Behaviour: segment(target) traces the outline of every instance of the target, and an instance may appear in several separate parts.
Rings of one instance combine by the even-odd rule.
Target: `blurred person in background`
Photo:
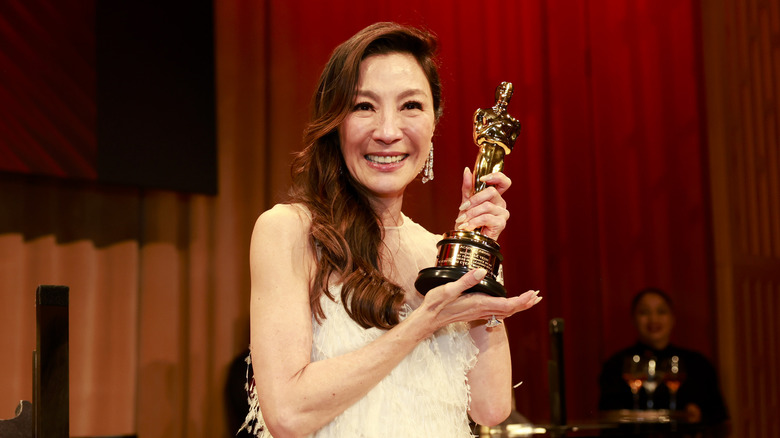
[[[634,297],[631,308],[633,320],[637,333],[637,343],[612,355],[603,365],[599,380],[600,389],[599,410],[606,411],[625,409],[667,409],[684,411],[688,421],[694,423],[720,424],[728,419],[727,410],[720,390],[716,370],[706,357],[695,351],[678,347],[669,342],[675,322],[672,300],[664,291],[656,288],[645,288]],[[636,381],[636,392],[632,392],[630,383]]]

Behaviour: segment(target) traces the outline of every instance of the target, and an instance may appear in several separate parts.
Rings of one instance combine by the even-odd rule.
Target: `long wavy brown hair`
[[[349,174],[341,152],[338,127],[352,109],[357,91],[360,63],[366,58],[373,55],[392,53],[408,53],[415,57],[427,78],[431,88],[436,121],[441,115],[441,86],[436,60],[438,44],[434,35],[427,31],[394,23],[376,23],[362,30],[334,50],[320,77],[312,105],[312,113],[303,138],[304,149],[295,156],[291,170],[292,176],[291,201],[305,205],[311,213],[312,221],[309,243],[317,250],[317,267],[310,289],[311,310],[319,322],[325,317],[320,304],[322,293],[333,299],[327,287],[333,279],[342,282],[341,300],[350,317],[364,328],[375,327],[387,329],[399,323],[399,310],[404,298],[403,289],[385,277],[381,270],[380,250],[384,231],[379,217],[369,204],[369,192]]]

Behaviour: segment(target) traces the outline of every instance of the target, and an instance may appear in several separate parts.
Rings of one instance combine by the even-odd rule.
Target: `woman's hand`
[[[466,230],[470,231],[482,227],[481,233],[495,240],[505,228],[510,214],[506,207],[506,203],[502,196],[505,191],[511,186],[511,181],[502,171],[483,176],[481,180],[489,185],[488,187],[473,195],[472,172],[467,167],[463,172],[462,193],[462,202],[459,208],[459,215],[455,222],[455,228],[459,230]]]
[[[434,321],[434,331],[453,322],[469,322],[488,319],[494,315],[499,319],[504,319],[518,312],[529,309],[541,300],[537,291],[528,291],[518,296],[509,298],[495,297],[480,293],[461,294],[466,290],[479,283],[485,277],[487,270],[480,268],[469,272],[456,281],[439,286],[429,291],[426,295],[419,309],[432,317]]]

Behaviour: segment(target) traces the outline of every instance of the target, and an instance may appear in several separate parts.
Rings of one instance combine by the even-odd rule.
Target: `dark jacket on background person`
[[[636,344],[620,351],[611,357],[604,363],[599,380],[600,389],[599,410],[605,411],[609,410],[630,409],[634,408],[633,397],[630,388],[623,377],[623,369],[625,358],[637,355],[644,357],[654,356],[658,363],[677,355],[685,375],[677,394],[677,410],[684,410],[687,404],[692,403],[698,405],[702,413],[702,423],[715,424],[728,420],[728,413],[720,390],[716,371],[708,359],[698,352],[670,345],[662,350],[656,350],[637,341]],[[669,409],[670,395],[668,388],[660,381],[653,395],[653,409]],[[639,392],[639,409],[647,409],[648,394],[642,387]]]

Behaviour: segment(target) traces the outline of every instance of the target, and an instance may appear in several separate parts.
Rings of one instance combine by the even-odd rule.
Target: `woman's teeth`
[[[396,163],[401,161],[408,156],[404,154],[405,155],[386,156],[366,155],[366,159],[373,162],[383,164]]]

